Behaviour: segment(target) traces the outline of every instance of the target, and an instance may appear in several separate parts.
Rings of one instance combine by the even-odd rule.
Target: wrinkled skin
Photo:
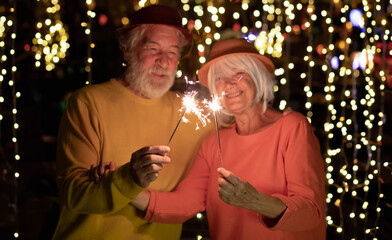
[[[163,164],[170,163],[170,158],[166,155],[170,150],[168,146],[153,145],[151,146],[147,146],[140,149],[133,153],[130,162],[130,171],[135,183],[144,188],[148,187],[149,184],[157,179],[159,175],[159,171],[163,170]],[[95,164],[90,167],[90,171],[89,173],[90,179],[96,183],[100,181],[104,174],[106,170],[115,170],[117,167],[114,162],[105,162],[100,165]]]

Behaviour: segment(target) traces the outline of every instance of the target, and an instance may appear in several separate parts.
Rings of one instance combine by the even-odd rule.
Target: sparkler
[[[176,126],[168,142],[168,145],[170,143],[177,129],[180,124],[185,113],[185,111],[184,111],[181,116],[181,117]]]
[[[205,103],[206,106],[213,111],[214,115],[215,122],[217,134],[219,151],[220,155],[221,167],[223,167],[223,162],[221,146],[219,131],[219,129],[217,117],[217,111],[218,111],[222,108],[220,104],[220,101],[221,97],[218,97],[214,95],[211,100],[211,101],[204,100],[203,103]]]
[[[190,91],[185,93],[182,99],[182,108],[180,109],[180,113],[182,110],[182,114],[170,138],[168,143],[170,143],[181,122],[182,121],[186,122],[188,121],[185,116],[185,114],[189,114],[192,113],[196,115],[196,116],[202,124],[204,127],[209,121],[208,116],[204,115],[200,106],[199,105],[199,101],[196,99],[197,91]],[[196,129],[198,129],[198,124],[196,124]]]
[[[204,127],[210,121],[207,115],[203,114],[203,111],[199,103],[200,103],[198,99],[196,99],[197,91],[186,91],[182,99],[182,108],[178,111],[182,112],[181,116],[169,140],[168,144],[170,143],[181,122],[183,121],[186,122],[188,121],[185,116],[185,114],[189,114],[191,113],[195,114]],[[210,102],[205,98],[202,103],[213,112],[217,133],[219,150],[220,156],[221,165],[223,168],[223,162],[221,146],[220,140],[218,120],[217,119],[217,113],[221,108],[220,101],[221,97],[213,96]],[[188,81],[187,76],[185,79],[186,83],[192,85],[198,83],[196,82]],[[196,122],[196,131],[199,127]]]

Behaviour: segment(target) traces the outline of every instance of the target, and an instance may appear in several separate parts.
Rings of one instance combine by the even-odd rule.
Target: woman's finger
[[[240,184],[241,180],[237,177],[231,172],[223,168],[219,168],[217,169],[220,174],[226,179],[226,181],[230,182],[231,184],[236,186],[236,185]]]

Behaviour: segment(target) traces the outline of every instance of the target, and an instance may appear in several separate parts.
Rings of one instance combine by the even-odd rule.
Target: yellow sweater
[[[95,239],[109,239],[113,240],[130,239],[179,239],[181,232],[181,224],[149,223],[142,219],[139,213],[130,203],[139,193],[142,189],[134,183],[129,171],[129,163],[132,153],[144,146],[158,144],[166,146],[172,133],[180,118],[181,99],[174,92],[170,92],[159,99],[142,99],[124,87],[116,80],[113,79],[107,82],[85,87],[77,91],[70,99],[59,128],[57,158],[57,176],[61,212],[59,222],[53,239]],[[169,145],[171,149],[169,155],[172,161],[165,166],[158,179],[150,185],[150,189],[161,191],[171,191],[188,173],[193,163],[194,157],[201,144],[202,140],[214,130],[213,122],[202,128],[195,130],[197,119],[193,116],[185,116],[191,121],[187,123],[181,123]],[[91,165],[112,161],[118,166],[117,170],[106,173],[102,181],[96,184],[89,181],[88,172]]]

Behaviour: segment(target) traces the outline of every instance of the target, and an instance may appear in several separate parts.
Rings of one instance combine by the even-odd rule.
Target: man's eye
[[[155,52],[159,50],[158,49],[157,46],[149,44],[146,44],[144,48],[149,51]]]

